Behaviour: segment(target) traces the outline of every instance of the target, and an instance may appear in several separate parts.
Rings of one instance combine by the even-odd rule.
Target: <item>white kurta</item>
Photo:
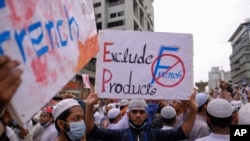
[[[211,134],[205,137],[196,139],[195,141],[229,141],[230,139],[230,135],[222,135],[218,134],[210,133]]]

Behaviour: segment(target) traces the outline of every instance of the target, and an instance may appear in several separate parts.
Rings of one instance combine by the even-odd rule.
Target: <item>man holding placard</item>
[[[175,129],[169,130],[153,130],[146,127],[148,126],[146,122],[147,118],[146,107],[147,106],[145,101],[143,100],[131,100],[128,107],[129,111],[128,113],[129,121],[129,128],[125,129],[115,130],[108,130],[100,128],[95,125],[93,117],[92,118],[93,112],[93,106],[96,102],[98,100],[98,96],[92,92],[91,93],[88,97],[86,103],[86,111],[85,118],[87,134],[88,134],[92,137],[94,137],[104,141],[107,140],[120,141],[143,140],[155,141],[162,140],[179,140],[186,139],[189,135],[190,133],[195,120],[195,116],[197,111],[198,106],[196,101],[195,100],[195,93],[192,94],[189,101],[188,102],[188,108],[189,112],[181,127]]]

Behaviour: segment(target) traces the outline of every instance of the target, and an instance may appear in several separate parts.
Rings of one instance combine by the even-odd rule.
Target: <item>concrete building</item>
[[[216,87],[219,87],[220,81],[223,80],[226,82],[229,82],[231,79],[231,75],[230,71],[227,71],[227,72],[222,69],[221,69],[218,67],[212,67],[210,72],[208,74],[209,79],[208,80],[208,90],[213,89]]]
[[[93,0],[93,4],[96,20],[97,30],[106,29],[127,30],[148,31],[154,31],[154,17],[153,0]],[[90,61],[82,70],[78,72],[76,76],[67,84],[65,86],[61,91],[71,93],[84,99],[87,96],[88,90],[83,88],[82,78],[81,74],[85,74],[89,75],[90,83],[94,86],[95,82],[96,60],[95,56]]]
[[[202,92],[206,92],[206,88],[208,84],[208,82],[203,82],[202,80],[201,82],[196,82],[195,85],[197,88],[196,89],[200,93]],[[197,89],[198,88],[198,89]]]
[[[231,37],[230,36],[229,42],[231,42],[232,49],[232,53],[230,56],[230,63],[231,69],[232,81],[236,84],[237,84],[241,87],[243,81],[247,83],[249,86],[250,82],[250,19],[246,19],[244,23],[240,24]]]
[[[149,31],[153,31],[154,29],[154,11],[152,3],[153,3],[153,0],[93,0],[94,9],[96,17],[97,28],[100,29],[115,29],[130,30]]]

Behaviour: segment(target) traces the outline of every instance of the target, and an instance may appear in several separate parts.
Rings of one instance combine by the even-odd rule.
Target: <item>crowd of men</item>
[[[232,84],[221,81],[219,88],[211,89],[210,93],[199,93],[195,91],[191,94],[189,100],[181,100],[177,99],[171,100],[161,99],[163,100],[122,99],[115,102],[110,99],[100,99],[96,93],[92,90],[86,100],[82,100],[70,94],[62,94],[59,99],[53,99],[53,102],[50,102],[34,115],[26,125],[20,126],[10,114],[6,108],[8,104],[21,82],[21,77],[22,71],[16,67],[21,64],[3,55],[0,58],[0,120],[0,141],[107,141],[160,141],[164,140],[207,141],[229,141],[230,133],[230,125],[241,125],[250,124],[250,89],[248,89],[247,84],[243,83],[240,89],[236,84],[233,88]]]

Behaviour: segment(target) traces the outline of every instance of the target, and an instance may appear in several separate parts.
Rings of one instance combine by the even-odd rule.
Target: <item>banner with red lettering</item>
[[[22,83],[12,100],[9,109],[20,122],[25,123],[29,120],[34,113],[38,112],[40,108],[46,104],[87,62],[99,51],[98,39],[92,0],[28,0],[24,1],[16,0],[1,0],[0,5],[1,14],[0,15],[0,55],[9,55],[11,58],[20,60],[22,63],[21,67],[24,71],[22,78]]]
[[[148,99],[188,99],[193,89],[193,38],[191,34],[173,33],[148,32],[144,31],[106,30],[101,30],[99,33],[99,40],[100,52],[97,53],[96,81],[95,85],[96,91],[101,98],[107,98]]]

